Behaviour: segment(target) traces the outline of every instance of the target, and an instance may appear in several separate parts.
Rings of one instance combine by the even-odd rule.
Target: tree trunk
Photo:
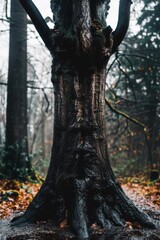
[[[150,150],[150,154],[147,155],[147,165],[152,169],[158,167],[158,163],[156,154],[157,142],[158,129],[157,118],[157,111],[159,100],[157,88],[157,81],[156,74],[156,70],[154,70],[152,74],[149,75],[148,79],[146,79],[147,100],[147,102],[149,104],[146,104],[147,114],[146,124],[149,130],[148,131],[148,142]]]
[[[154,225],[147,215],[141,212],[126,196],[115,178],[110,165],[107,150],[105,118],[105,92],[106,66],[114,43],[110,27],[103,27],[104,23],[99,21],[102,17],[92,20],[90,16],[90,11],[92,2],[82,0],[77,3],[76,10],[73,2],[73,6],[72,19],[70,23],[71,27],[64,26],[62,14],[62,22],[56,24],[58,33],[56,38],[53,52],[54,58],[52,72],[52,80],[55,92],[54,134],[54,138],[51,161],[47,177],[39,192],[23,216],[14,220],[16,224],[41,220],[52,219],[57,226],[66,219],[71,229],[75,234],[77,238],[88,238],[92,225],[96,223],[100,227],[109,229],[112,225],[119,226],[124,226],[126,220],[137,221],[143,225],[153,227]],[[60,15],[63,5],[54,5],[56,1],[52,1],[52,11],[60,9]],[[103,15],[101,7],[100,15]],[[58,11],[56,15],[58,19]],[[125,0],[124,3],[129,2]]]
[[[4,159],[4,174],[9,178],[26,178],[31,172],[31,165],[29,159],[28,153],[27,130],[27,16],[25,12],[20,4],[18,0],[11,0],[10,40],[9,51],[9,63],[8,84],[7,101],[6,134],[6,155]]]

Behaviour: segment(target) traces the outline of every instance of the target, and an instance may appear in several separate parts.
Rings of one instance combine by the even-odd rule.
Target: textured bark
[[[9,178],[21,178],[30,175],[31,169],[28,153],[27,130],[27,72],[27,16],[21,5],[18,0],[11,0],[11,12],[10,35],[9,58],[8,90],[7,95],[7,108],[6,131],[6,155],[4,159],[4,174]]]
[[[17,224],[39,220],[52,219],[54,224],[57,226],[66,219],[73,233],[79,238],[88,238],[93,223],[103,228],[109,229],[113,226],[124,226],[126,220],[136,221],[145,226],[151,227],[155,227],[150,218],[139,210],[125,194],[115,178],[110,165],[107,150],[105,118],[105,93],[106,65],[111,54],[114,43],[114,39],[111,33],[111,28],[104,25],[100,18],[103,14],[104,1],[86,1],[82,0],[77,2],[76,9],[73,1],[66,1],[71,4],[69,6],[63,1],[51,1],[52,9],[55,13],[56,27],[55,31],[57,35],[54,41],[54,47],[52,53],[54,57],[52,72],[52,80],[54,87],[55,93],[54,138],[51,161],[47,177],[39,192],[24,214],[19,218],[14,220],[13,224]],[[91,9],[93,9],[93,4],[97,12],[98,19],[92,19]],[[129,11],[130,1],[122,0],[124,4],[128,3],[127,11]],[[63,16],[69,17],[68,23],[63,20]],[[98,4],[101,3],[101,12]],[[71,10],[66,9],[67,5]],[[60,23],[59,16],[62,16]]]

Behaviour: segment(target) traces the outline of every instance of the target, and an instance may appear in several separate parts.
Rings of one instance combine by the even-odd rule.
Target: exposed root
[[[86,196],[87,198],[86,189],[86,181],[84,180],[74,180],[73,185],[73,190],[71,193],[71,195],[68,204],[69,207],[68,212],[68,222],[71,228],[71,229],[76,236],[80,238],[86,238],[89,236],[88,231],[88,222],[87,213]]]
[[[101,182],[100,184],[94,181],[90,181],[87,177],[87,179],[72,179],[68,185],[67,194],[65,188],[65,197],[63,194],[63,199],[61,199],[55,195],[46,187],[40,191],[41,195],[38,194],[34,200],[30,205],[25,213],[21,216],[12,220],[12,225],[18,225],[24,223],[29,223],[42,220],[51,219],[54,225],[59,225],[67,217],[67,223],[74,234],[77,238],[82,239],[87,239],[92,231],[92,225],[95,224],[100,227],[108,230],[112,228],[113,226],[118,227],[124,227],[126,221],[136,222],[143,226],[150,228],[156,228],[156,225],[150,217],[138,209],[134,204],[125,194],[121,188],[117,183],[112,181],[106,184]]]
[[[55,193],[45,184],[43,184],[40,190],[28,207],[24,214],[21,216],[16,217],[12,219],[11,224],[15,226],[16,225],[27,223],[33,223],[37,221],[42,221],[47,220],[51,218],[55,225],[57,224],[56,220],[60,222],[64,219],[64,209],[63,204],[60,197],[55,195]],[[57,207],[58,205],[58,209]]]

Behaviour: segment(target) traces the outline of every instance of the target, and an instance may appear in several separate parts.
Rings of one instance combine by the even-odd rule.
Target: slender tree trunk
[[[11,0],[10,40],[9,47],[9,66],[8,81],[7,104],[7,108],[6,131],[6,155],[4,159],[4,172],[8,178],[25,178],[30,174],[31,168],[30,162],[28,156],[27,128],[27,16],[25,12],[20,4],[18,0]]]
[[[156,78],[155,69],[152,74],[149,75],[153,82],[154,83],[151,83],[148,78],[146,81],[146,85],[148,100],[147,98],[148,105],[147,103],[146,108],[148,112],[147,116],[147,120],[146,124],[149,130],[148,133],[148,142],[150,149],[150,154],[147,155],[147,165],[152,169],[156,168],[158,163],[156,157],[156,150],[157,134],[155,133],[158,133],[157,124],[157,109],[159,101],[158,96],[156,85],[157,80]]]
[[[114,175],[110,166],[107,150],[105,118],[105,93],[106,65],[110,56],[125,32],[121,25],[121,21],[119,21],[118,28],[111,36],[111,27],[104,27],[104,22],[98,20],[103,18],[103,1],[95,1],[79,0],[75,8],[75,1],[66,1],[71,3],[73,11],[63,3],[58,1],[51,1],[52,10],[56,13],[56,37],[52,53],[54,57],[52,72],[52,80],[55,92],[54,134],[54,138],[51,161],[47,177],[43,185],[23,216],[14,220],[14,224],[19,224],[25,222],[32,222],[37,220],[52,219],[54,224],[59,225],[65,218],[78,239],[88,238],[92,224],[95,223],[100,227],[109,229],[112,226],[124,226],[126,220],[137,221],[143,225],[151,227],[155,226],[149,217],[143,213],[130,201],[121,188]],[[120,8],[122,12],[126,10],[126,21],[128,21],[129,0],[122,0]],[[71,21],[66,27],[65,17],[64,13],[71,14]],[[90,14],[91,9],[96,11],[98,18],[92,19],[93,15]],[[29,13],[33,13],[31,5],[24,4]],[[35,14],[32,20],[38,19]],[[97,11],[101,5],[101,11]],[[46,45],[51,46],[48,41]],[[36,25],[38,30],[40,25]],[[61,15],[61,23],[59,21]],[[120,29],[120,36],[118,33]]]
[[[46,152],[45,137],[45,114],[44,112],[42,117],[41,132],[41,138],[42,142],[41,140],[42,152],[42,158],[45,159],[46,157]]]

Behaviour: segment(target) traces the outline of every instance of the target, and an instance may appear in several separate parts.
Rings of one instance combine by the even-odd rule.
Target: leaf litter
[[[39,183],[24,182],[20,182],[13,180],[0,180],[0,218],[2,225],[0,226],[5,226],[4,222],[12,218],[16,214],[23,213],[40,188],[41,184]],[[151,182],[143,176],[136,177],[134,176],[129,178],[122,178],[118,180],[121,182],[122,187],[131,200],[144,211],[150,215],[153,218],[159,221],[160,219],[160,180],[158,179],[157,181]],[[159,230],[151,230],[141,229],[138,224],[134,223],[127,222],[124,230],[116,228],[109,232],[102,234],[101,229],[95,228],[94,235],[93,239],[112,239],[110,240],[119,239],[153,239],[160,239],[159,234],[160,236]],[[67,228],[65,227],[67,224],[60,228],[60,235],[64,235],[62,237],[54,238],[55,234],[57,234],[57,230],[53,229],[53,227],[45,224],[46,223],[40,223],[40,226],[36,225],[27,227],[33,236],[28,239],[39,239],[37,233],[37,226],[41,228],[41,234],[38,229],[41,238],[43,234],[43,239],[76,239],[70,235],[66,235]],[[18,239],[16,230],[15,233],[15,239],[11,232],[11,238],[3,238],[13,240]],[[18,234],[20,234],[20,240],[27,239],[26,236],[22,237],[22,233],[20,233],[20,229],[18,229]],[[7,226],[4,232],[8,234]],[[31,236],[29,232],[27,236]]]

